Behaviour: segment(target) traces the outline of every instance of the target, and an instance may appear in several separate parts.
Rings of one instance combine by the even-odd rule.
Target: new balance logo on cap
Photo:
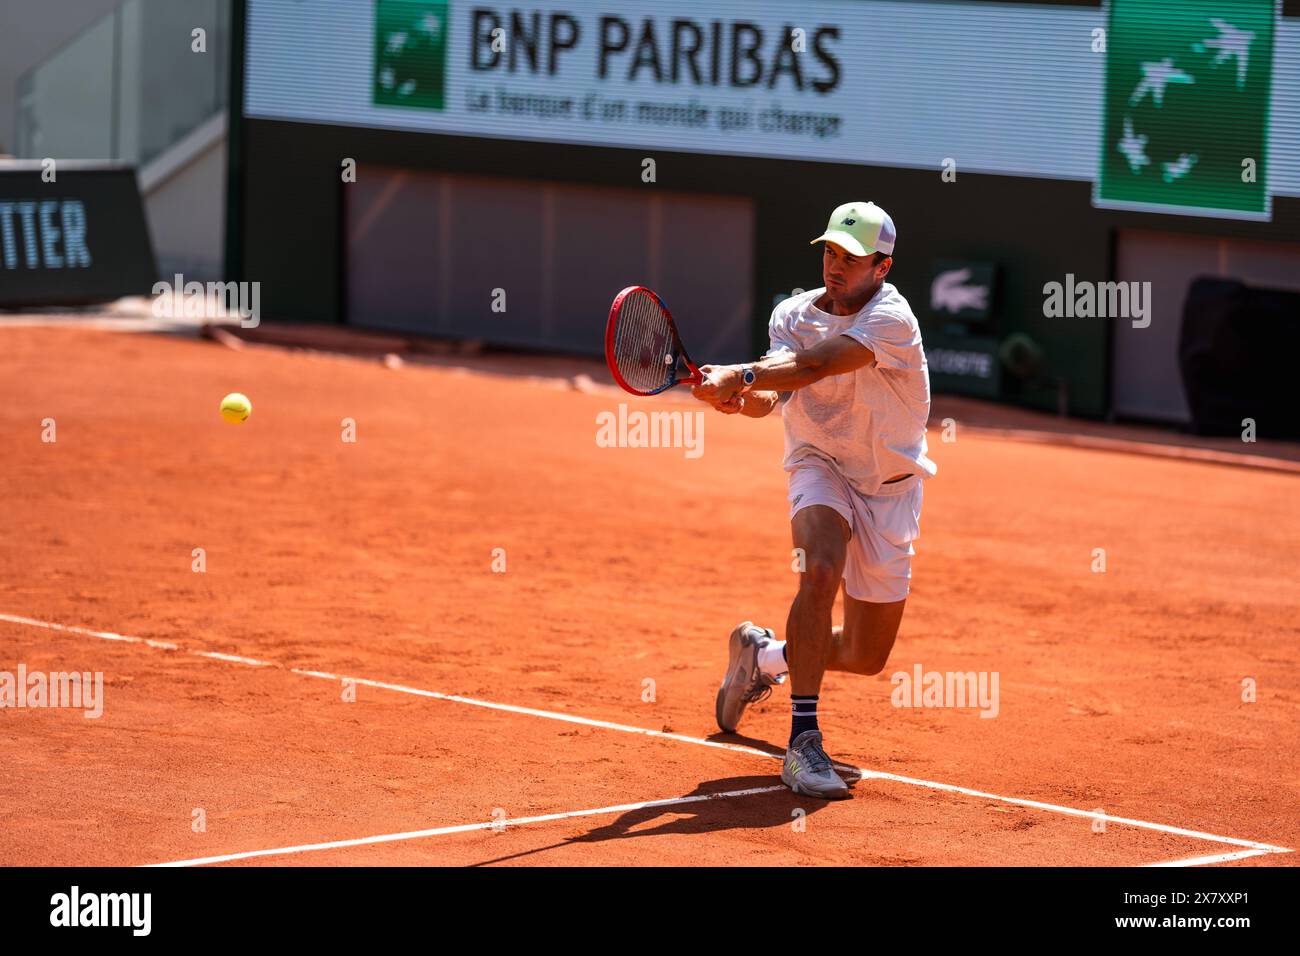
[[[877,252],[893,256],[896,235],[893,220],[883,209],[871,202],[850,202],[837,207],[830,216],[825,232],[810,243],[831,242],[855,256],[867,256]]]

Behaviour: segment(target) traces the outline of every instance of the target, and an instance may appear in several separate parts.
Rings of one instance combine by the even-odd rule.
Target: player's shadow
[[[709,742],[714,742],[745,746],[783,759],[786,752],[786,747],[777,745],[764,740],[750,737],[734,732],[730,733],[719,731],[713,733],[706,738]],[[855,767],[832,759],[833,767],[851,788],[861,781],[861,771]]]
[[[779,758],[783,758],[786,752],[786,746],[779,746],[768,741],[750,737],[734,732],[717,731],[704,738],[708,741],[727,744],[745,746],[755,749]]]
[[[810,816],[828,806],[826,801],[794,794],[782,784],[775,774],[725,778],[703,782],[685,796],[706,798],[686,802],[639,808],[622,813],[612,821],[582,834],[545,846],[480,862],[473,865],[485,865],[510,861],[566,846],[598,843],[610,840],[679,834],[703,834],[735,829],[751,829],[787,826],[799,817],[796,810]],[[737,796],[723,795],[751,789],[759,792]],[[850,774],[842,774],[851,787],[857,782]]]

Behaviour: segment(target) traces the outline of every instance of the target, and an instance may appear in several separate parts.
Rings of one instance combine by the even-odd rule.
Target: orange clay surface
[[[124,865],[197,859],[435,829],[427,836],[230,860],[234,865],[699,864],[1131,865],[1239,852],[1253,844],[1300,848],[1300,628],[1297,624],[1298,477],[1275,472],[978,437],[929,432],[940,475],[927,484],[912,594],[891,662],[879,676],[828,675],[820,718],[830,753],[845,764],[908,779],[865,775],[846,802],[826,804],[774,790],[789,720],[786,688],[747,714],[740,736],[717,733],[712,710],[730,628],[746,617],[781,630],[794,591],[779,422],[706,414],[703,451],[597,447],[596,414],[617,409],[694,411],[703,406],[443,367],[388,368],[374,360],[65,328],[0,329],[0,671],[102,671],[105,699],[99,720],[72,709],[0,710],[0,864]],[[927,669],[999,673],[999,712],[891,706],[891,673]],[[249,394],[254,412],[245,426],[224,423],[217,404],[231,390]],[[1061,812],[1067,807],[1244,841],[1234,843]],[[1293,865],[1297,853],[1266,853],[1227,865]],[[41,442],[45,418],[55,419],[57,442]],[[206,573],[193,572],[194,548],[205,549]],[[346,418],[355,420],[356,443],[340,440]],[[451,694],[536,714],[436,697]],[[1094,573],[1094,549],[1105,549],[1105,573]],[[506,572],[493,573],[494,549],[503,549]]]

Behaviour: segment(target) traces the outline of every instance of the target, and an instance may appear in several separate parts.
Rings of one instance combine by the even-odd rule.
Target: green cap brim
[[[874,250],[866,248],[857,238],[846,232],[840,231],[827,231],[809,243],[814,244],[825,241],[832,242],[840,246],[853,255],[865,257],[871,254]]]

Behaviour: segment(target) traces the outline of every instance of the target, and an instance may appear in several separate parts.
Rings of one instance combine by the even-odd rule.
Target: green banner
[[[1266,161],[1277,4],[1269,0],[1110,0],[1106,50],[1105,115],[1096,205],[1163,212],[1243,218],[1272,218],[1267,184]]]

